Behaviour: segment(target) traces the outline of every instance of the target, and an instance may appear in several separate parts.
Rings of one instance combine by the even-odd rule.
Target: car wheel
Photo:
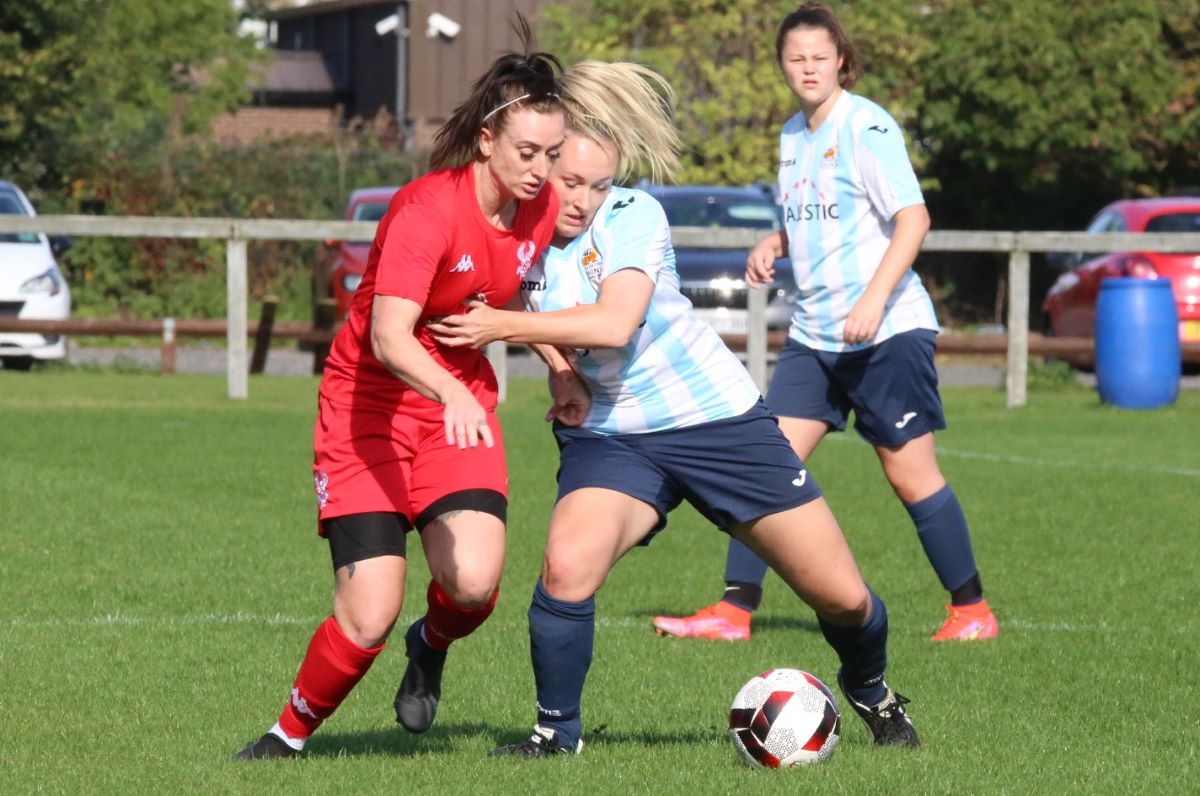
[[[27,371],[31,370],[34,361],[32,357],[26,357],[7,357],[3,359],[3,365],[5,370]]]

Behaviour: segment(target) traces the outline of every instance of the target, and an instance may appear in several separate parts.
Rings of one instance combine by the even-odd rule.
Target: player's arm
[[[930,226],[930,219],[898,125],[888,116],[877,124],[860,131],[856,151],[866,192],[873,207],[893,224],[891,239],[875,273],[851,310],[844,325],[843,338],[848,343],[868,343],[874,340],[882,321],[887,302],[899,282],[913,265]]]
[[[486,413],[468,387],[436,362],[415,336],[416,325],[424,308],[410,299],[393,296],[376,295],[373,300],[370,333],[372,352],[396,377],[425,397],[443,404],[446,439],[449,444],[458,443],[459,447],[475,446],[480,438],[489,448],[494,444]]]
[[[540,343],[579,348],[620,348],[630,341],[644,320],[654,285],[647,273],[628,267],[611,275],[601,283],[598,302],[561,310],[529,313],[496,310],[472,301],[471,311],[464,315],[447,317],[429,327],[438,342],[450,346],[469,346],[477,348],[499,339],[513,342],[535,344]]]
[[[779,230],[764,237],[751,251],[747,259],[745,276],[748,286],[756,288],[771,283],[774,279],[774,264],[776,260],[784,256],[787,252],[789,243],[787,234],[785,230]]]

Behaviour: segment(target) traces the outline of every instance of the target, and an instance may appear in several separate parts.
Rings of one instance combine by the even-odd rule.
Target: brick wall
[[[282,137],[291,138],[313,136],[332,138],[337,130],[338,122],[335,112],[328,108],[243,107],[232,113],[217,118],[213,124],[213,135],[217,140],[227,143],[247,144],[263,138]]]

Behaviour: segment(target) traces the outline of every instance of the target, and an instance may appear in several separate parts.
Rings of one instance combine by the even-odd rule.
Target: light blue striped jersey
[[[683,427],[739,415],[753,407],[760,393],[743,366],[708,324],[693,315],[690,302],[681,294],[667,218],[659,202],[641,190],[613,187],[588,229],[564,248],[550,246],[522,281],[522,298],[529,311],[553,311],[597,302],[604,278],[628,267],[644,272],[655,284],[644,322],[628,344],[620,348],[574,351],[573,364],[592,392],[593,406],[583,426],[601,434],[641,433]]]
[[[791,338],[808,347],[830,351],[863,349],[908,330],[939,329],[931,301],[915,272],[911,269],[900,279],[886,305],[883,320],[873,344],[849,345],[843,341],[844,321],[877,270],[894,230],[893,218],[900,209],[924,202],[898,123],[882,108],[869,100],[843,91],[826,119],[814,133],[808,132],[802,111],[786,122],[781,133],[779,180],[789,252],[799,293],[789,332]]]

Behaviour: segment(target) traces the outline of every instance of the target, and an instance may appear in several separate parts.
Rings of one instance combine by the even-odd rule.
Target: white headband
[[[486,122],[493,116],[502,110],[514,104],[530,98],[533,94],[526,93],[500,105],[491,111],[483,117],[482,122]],[[557,98],[558,95],[554,93],[549,93],[543,96],[547,98],[552,97]]]

